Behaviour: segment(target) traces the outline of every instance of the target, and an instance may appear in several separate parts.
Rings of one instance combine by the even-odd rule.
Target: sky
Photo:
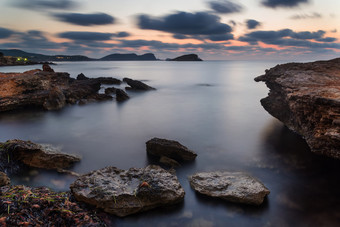
[[[172,58],[184,54],[196,53],[205,60],[266,60],[270,59],[293,60],[307,60],[330,59],[340,56],[340,0],[182,0],[47,0],[0,0],[0,49],[20,49],[28,52],[50,54],[86,55],[90,57],[98,58],[115,53],[154,53],[158,59]]]

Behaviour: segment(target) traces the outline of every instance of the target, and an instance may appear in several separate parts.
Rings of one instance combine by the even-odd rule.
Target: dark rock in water
[[[287,127],[296,132],[304,137],[312,152],[340,159],[340,58],[327,61],[320,61],[309,63],[292,63],[279,65],[266,71],[265,75],[255,78],[255,81],[264,81],[270,89],[269,96],[261,100],[262,106],[272,115],[284,123]]]
[[[77,80],[87,80],[90,78],[86,77],[83,73],[81,73],[77,76]]]
[[[177,161],[168,157],[164,156],[162,156],[159,160],[159,162],[165,165],[172,167],[179,167],[180,165]]]
[[[57,110],[61,109],[65,106],[66,102],[66,100],[65,96],[60,88],[56,87],[53,87],[49,93],[48,97],[45,101],[43,105],[43,107],[47,110]]]
[[[263,203],[264,199],[270,192],[261,182],[246,174],[239,172],[221,172],[217,172],[203,173],[198,173],[193,175],[189,177],[190,184],[192,188],[196,191],[200,193],[208,196],[220,198],[231,202],[249,204],[255,205],[259,205]]]
[[[158,166],[149,166],[145,168],[132,168],[128,170],[123,170],[113,167],[108,167],[88,173],[78,178],[70,187],[74,197],[78,200],[95,206],[102,209],[106,212],[122,217],[136,213],[156,208],[162,206],[166,206],[183,201],[185,193],[176,176]]]
[[[127,83],[131,88],[129,89],[137,90],[156,90],[155,88],[151,87],[140,81],[131,79],[129,78],[124,78],[123,81]],[[126,88],[128,89],[130,88]]]
[[[105,94],[111,94],[116,92],[116,88],[114,87],[110,87],[105,89]]]
[[[199,58],[198,55],[194,54],[187,54],[189,55],[184,55],[177,57],[173,59],[169,59],[169,61],[201,61],[203,60]]]
[[[194,160],[197,156],[197,154],[189,149],[178,142],[176,141],[157,138],[154,138],[146,142],[146,146],[147,152],[148,154],[161,157],[164,156],[168,157],[172,159],[179,160],[190,161]]]
[[[0,171],[0,187],[5,186],[10,184],[10,180],[8,176],[3,172]]]
[[[47,64],[43,64],[43,66],[42,67],[44,72],[54,72],[54,70]]]
[[[116,100],[119,102],[124,101],[130,98],[127,94],[126,92],[121,89],[116,89]]]
[[[107,84],[111,85],[112,84],[119,85],[123,82],[120,80],[115,78],[109,77],[97,77],[99,78],[94,78],[94,80],[95,80],[102,84]]]
[[[8,156],[8,159],[12,159],[19,162],[23,163],[28,166],[33,167],[47,169],[61,169],[68,168],[75,163],[80,161],[80,158],[77,156],[69,154],[61,153],[60,150],[49,145],[39,144],[34,143],[30,141],[16,140],[9,140],[2,144],[2,152],[6,152]]]

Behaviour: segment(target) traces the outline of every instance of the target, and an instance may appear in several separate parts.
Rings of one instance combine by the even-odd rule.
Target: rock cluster
[[[261,100],[262,106],[272,115],[284,123],[287,127],[303,136],[313,152],[336,158],[340,158],[340,58],[327,61],[320,61],[308,63],[292,63],[279,65],[266,71],[265,75],[255,78],[255,81],[264,81],[270,90],[268,97]]]

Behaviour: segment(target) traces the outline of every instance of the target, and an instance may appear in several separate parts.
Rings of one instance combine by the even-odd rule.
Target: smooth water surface
[[[252,79],[264,73],[265,69],[275,66],[279,62],[245,61],[167,62],[158,61],[154,62],[82,62],[60,63],[52,67],[57,71],[69,72],[73,78],[82,72],[89,77],[111,76],[121,79],[125,77],[141,80],[158,90],[147,92],[128,92],[131,99],[123,103],[110,101],[79,106],[69,106],[59,111],[47,111],[32,110],[0,114],[0,140],[4,141],[15,138],[54,145],[62,148],[64,152],[82,155],[82,161],[71,170],[84,173],[110,165],[125,169],[132,167],[144,167],[149,164],[156,164],[155,160],[150,160],[146,154],[145,142],[154,137],[176,140],[198,153],[197,161],[182,165],[177,171],[177,175],[186,192],[185,201],[179,205],[122,218],[112,218],[111,226],[280,226],[337,226],[340,222],[339,161],[313,155],[302,139],[287,129],[264,110],[259,101],[269,93],[264,83],[257,83]],[[238,205],[205,197],[195,193],[190,187],[186,177],[196,172],[216,170],[244,171],[261,180],[272,191],[265,203],[259,207]],[[33,170],[20,176],[12,176],[13,183],[35,186],[47,186],[57,190],[66,190],[75,178],[57,173]],[[41,66],[23,66],[21,67],[1,67],[0,72],[21,72]]]

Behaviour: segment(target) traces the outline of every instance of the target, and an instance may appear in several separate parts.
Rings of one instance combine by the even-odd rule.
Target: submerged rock
[[[126,89],[141,90],[156,90],[155,88],[151,87],[144,83],[140,81],[131,79],[129,78],[124,78],[123,81],[127,83],[130,87],[131,88],[127,87]]]
[[[6,152],[9,160],[19,161],[19,162],[23,163],[28,166],[33,167],[47,169],[61,169],[68,168],[75,163],[80,161],[79,157],[74,155],[62,153],[56,148],[49,145],[37,144],[30,141],[16,140],[9,140],[2,144],[2,152]]]
[[[119,102],[121,102],[126,100],[130,98],[126,92],[121,89],[116,89],[116,100]]]
[[[172,167],[179,167],[180,165],[177,161],[168,157],[164,156],[162,156],[161,158],[160,156],[159,162],[165,165]]]
[[[209,172],[197,173],[189,177],[190,184],[192,188],[196,191],[200,193],[208,196],[220,198],[231,202],[240,203],[250,204],[255,205],[259,205],[263,203],[264,199],[270,192],[261,182],[246,174],[239,172],[222,172],[219,171],[215,172]]]
[[[185,193],[183,189],[178,181],[176,176],[158,166],[149,166],[145,168],[132,168],[128,170],[123,170],[113,167],[108,167],[88,173],[78,178],[70,187],[73,194],[77,200],[90,204],[102,209],[106,212],[122,217],[132,214],[152,209],[158,207],[178,203],[183,201]]]
[[[256,78],[255,81],[264,81],[270,89],[269,96],[261,100],[262,106],[272,115],[284,123],[287,127],[296,132],[304,137],[312,152],[340,159],[340,58],[328,61],[320,61],[309,63],[293,63],[278,65],[270,70],[266,70],[266,74]]]
[[[3,172],[0,171],[0,187],[5,186],[10,184],[10,180],[8,176]]]
[[[190,150],[185,146],[176,141],[164,139],[156,138],[154,138],[146,142],[146,145],[147,153],[151,155],[158,156],[160,157],[165,156],[172,159],[179,160],[190,161],[194,160],[197,156],[198,155],[194,152]]]

